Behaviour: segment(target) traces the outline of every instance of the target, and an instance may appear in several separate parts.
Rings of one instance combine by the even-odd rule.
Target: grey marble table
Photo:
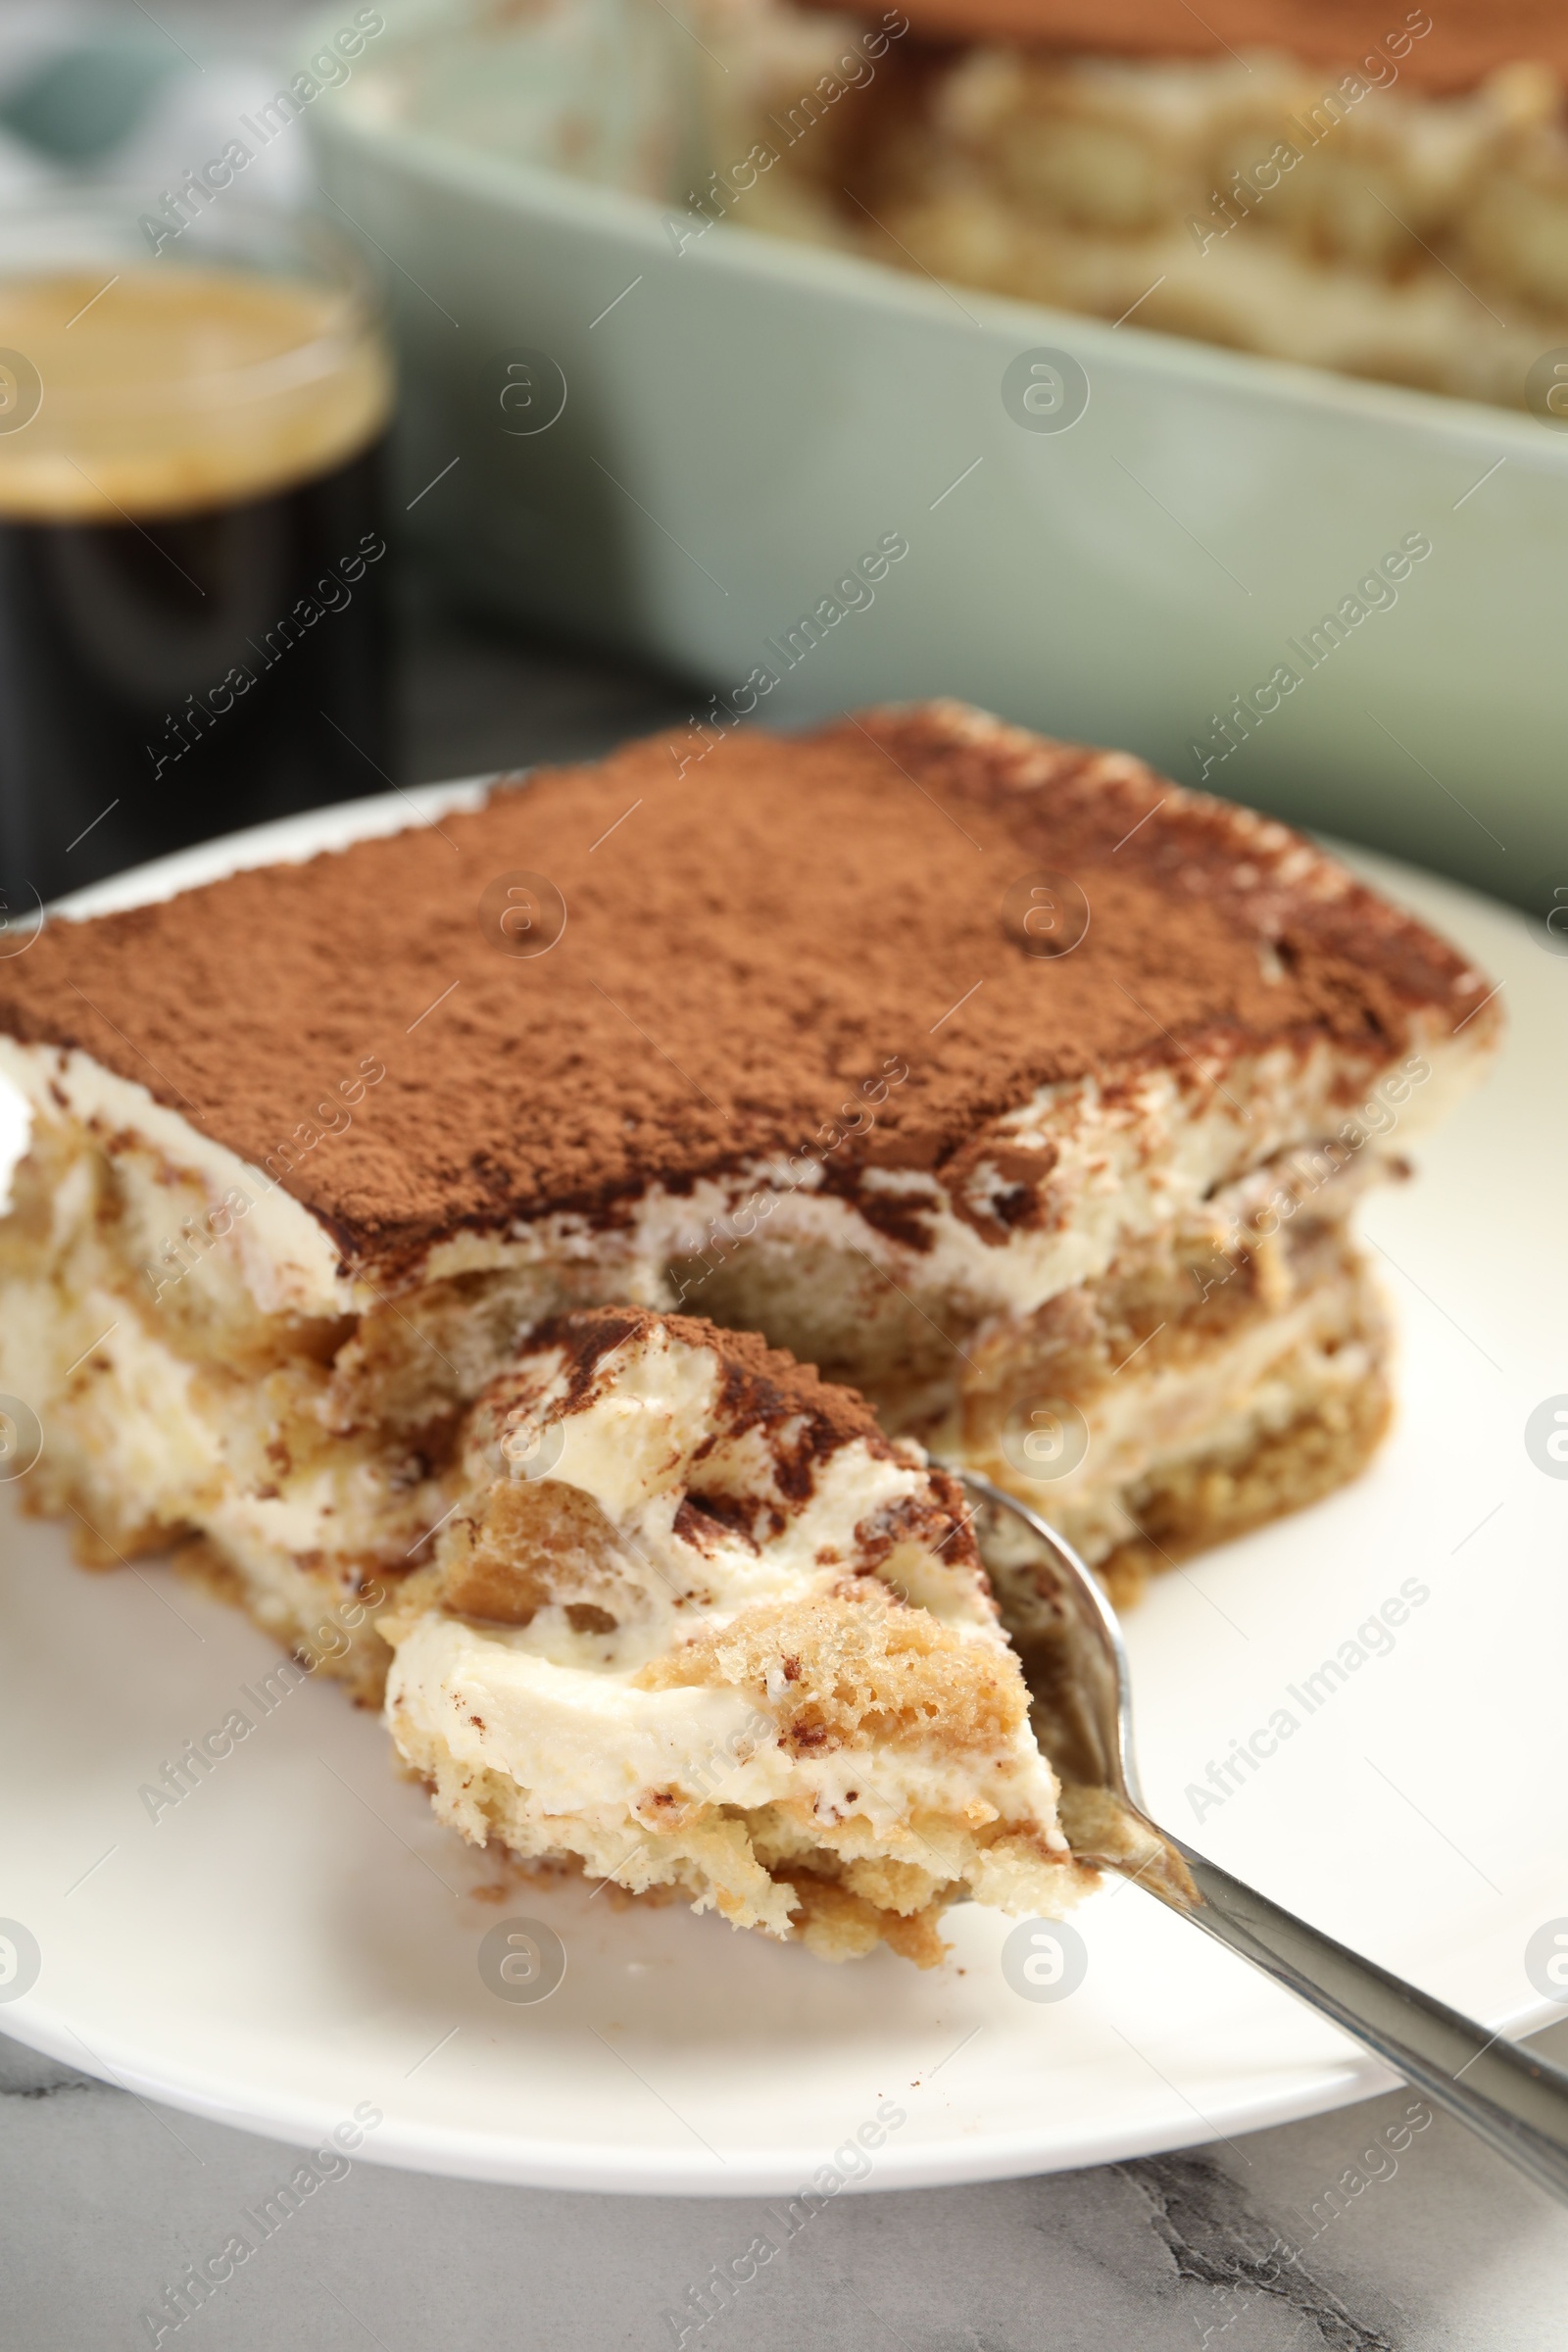
[[[757,2278],[741,2307],[688,2322],[683,2343],[710,2352],[1564,2352],[1568,2345],[1568,2217],[1440,2117],[1413,2133],[1399,2129],[1411,2096],[1402,2091],[1232,2143],[1090,2171],[969,2188],[849,2196],[821,2211]],[[0,2352],[109,2352],[158,2341],[230,2352],[381,2345],[383,2352],[466,2352],[478,2346],[548,2352],[682,2346],[668,2313],[760,2225],[761,2201],[638,2199],[482,2186],[354,2164],[328,2196],[307,2204],[177,2328],[142,2316],[286,2174],[278,2144],[159,2108],[0,2038]],[[407,784],[600,751],[617,738],[687,716],[680,686],[552,648],[523,648],[424,612],[410,617],[402,770]],[[1542,2046],[1568,2063],[1568,2022],[1542,2037]]]
[[[1321,2118],[1212,2148],[987,2186],[847,2196],[820,2212],[757,2278],[741,2308],[689,2328],[685,2345],[719,2352],[1561,2352],[1568,2343],[1568,2217],[1439,2116],[1392,2155],[1411,2094],[1398,2091]],[[627,2198],[476,2185],[356,2164],[324,2195],[302,2206],[212,2298],[158,2340],[220,2352],[348,2352],[370,2343],[388,2352],[593,2352],[678,2344],[667,2313],[763,2223],[762,2202]],[[8,2352],[115,2352],[156,2340],[142,2314],[288,2174],[278,2144],[156,2107],[0,2039],[0,2342]],[[1568,2060],[1568,2027],[1542,2038]],[[1271,2254],[1278,2238],[1298,2251],[1292,2264]]]

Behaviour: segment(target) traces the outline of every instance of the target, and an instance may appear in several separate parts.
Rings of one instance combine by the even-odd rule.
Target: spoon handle
[[[1470,2128],[1554,2197],[1568,2203],[1568,2074],[1449,2008],[1282,1908],[1168,1834],[1156,1833],[1183,1857],[1199,1895],[1196,1907],[1154,1885],[1151,1890],[1345,2029],[1431,2100]]]

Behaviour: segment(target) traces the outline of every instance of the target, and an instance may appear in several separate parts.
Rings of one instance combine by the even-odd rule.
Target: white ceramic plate
[[[1081,1988],[1054,2004],[1020,1998],[998,1967],[1006,1923],[970,1907],[952,1916],[953,1960],[927,1976],[887,1955],[838,1970],[677,1910],[613,1910],[608,1894],[514,1888],[499,1907],[471,1891],[499,1874],[437,1828],[419,1791],[394,1778],[384,1734],[327,1685],[303,1684],[262,1720],[251,1691],[277,1660],[249,1624],[153,1565],[97,1577],[72,1567],[60,1529],[6,1519],[0,1550],[0,1911],[37,1940],[37,1983],[0,2008],[6,2032],[142,2093],[287,2139],[315,2143],[363,2103],[383,2115],[362,2149],[370,2160],[490,2180],[618,2190],[771,2193],[796,2189],[888,2101],[899,2116],[870,2159],[869,2185],[950,2182],[1093,2163],[1235,2133],[1360,2097],[1388,2079],[1335,2031],[1136,1890],[1112,1886],[1078,1913],[1090,1959]],[[1523,918],[1409,871],[1376,864],[1375,877],[1461,938],[1506,985],[1513,1036],[1499,1074],[1422,1153],[1421,1180],[1375,1202],[1369,1221],[1404,1329],[1403,1414],[1387,1452],[1351,1492],[1161,1581],[1129,1622],[1149,1789],[1171,1824],[1299,1912],[1501,2030],[1524,2031],[1553,2015],[1523,1964],[1531,1933],[1568,1909],[1568,1754],[1561,1698],[1568,1484],[1536,1468],[1523,1442],[1527,1415],[1567,1384],[1568,1258],[1561,1231],[1568,967],[1532,939]],[[408,819],[400,801],[290,821],[104,887],[99,904]],[[569,1956],[562,1986],[537,2005],[496,1998],[476,1965],[481,1937],[516,1914],[553,1925]],[[1290,1695],[1410,1578],[1427,1591],[1387,1655],[1373,1656],[1309,1716]],[[237,1705],[257,1728],[187,1798],[153,1822],[138,1788]],[[1195,1822],[1188,1787],[1283,1705],[1299,1725],[1255,1776]]]

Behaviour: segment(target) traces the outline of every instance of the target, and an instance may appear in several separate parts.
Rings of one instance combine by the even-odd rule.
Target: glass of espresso
[[[388,764],[388,553],[381,503],[382,451],[392,407],[392,371],[375,307],[356,258],[326,227],[270,214],[229,195],[153,253],[133,199],[96,192],[8,206],[0,232],[0,954],[17,953],[38,905],[127,865],[276,815],[382,789]]]

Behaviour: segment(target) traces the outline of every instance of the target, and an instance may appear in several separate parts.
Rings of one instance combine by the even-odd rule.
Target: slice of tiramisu
[[[1310,1498],[1357,1470],[1387,1414],[1387,1334],[1344,1223],[1350,1202],[1476,1075],[1498,1027],[1489,983],[1455,951],[1286,827],[1165,782],[1134,758],[1048,742],[954,704],[866,712],[801,739],[714,724],[495,789],[480,806],[301,863],[275,863],[134,911],[50,922],[25,953],[0,962],[0,1068],[26,1096],[33,1134],[0,1236],[0,1387],[37,1416],[43,1450],[21,1490],[104,1561],[178,1537],[281,1639],[327,1650],[374,1696],[388,1656],[366,1606],[426,1558],[462,1416],[549,1316],[628,1301],[754,1331],[866,1394],[885,1425],[969,1456],[1066,1522],[1113,1580]]]
[[[907,1441],[890,1442],[863,1401],[749,1335],[636,1308],[598,1308],[552,1321],[484,1392],[466,1423],[435,1564],[410,1579],[380,1625],[395,1648],[386,1712],[400,1754],[429,1782],[437,1812],[470,1838],[526,1858],[566,1859],[635,1891],[673,1886],[730,1920],[845,1959],[884,1941],[925,1966],[941,1957],[940,1911],[965,1894],[1015,1912],[1055,1913],[1086,1884],[1055,1822],[1055,1783],[1029,1731],[1029,1695],[992,1600],[958,1487]]]

